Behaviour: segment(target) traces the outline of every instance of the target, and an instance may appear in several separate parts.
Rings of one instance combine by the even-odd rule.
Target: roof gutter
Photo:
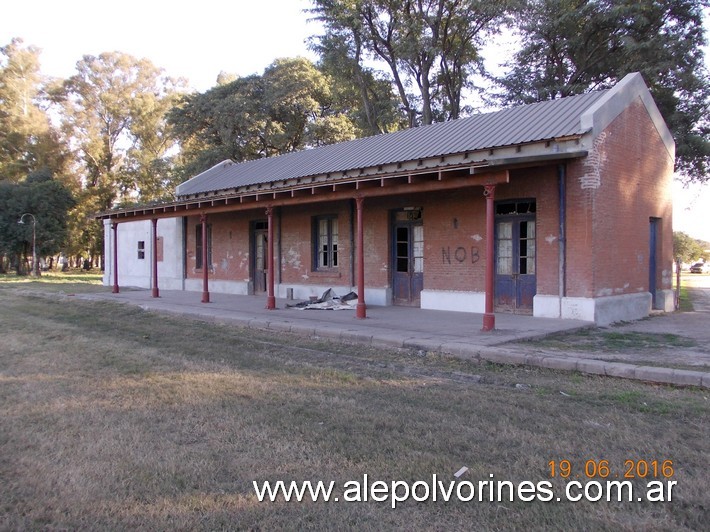
[[[486,165],[471,168],[471,174],[476,174],[490,171],[491,168],[500,169],[504,168],[509,169],[524,166],[524,167],[543,165],[548,163],[585,157],[588,155],[588,150],[577,150],[566,152],[550,153],[535,155],[529,155],[517,157],[510,157],[488,160]]]

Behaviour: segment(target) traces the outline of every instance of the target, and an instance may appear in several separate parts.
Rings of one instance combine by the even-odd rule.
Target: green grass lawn
[[[710,519],[708,470],[710,411],[707,390],[683,389],[541,369],[483,364],[430,354],[426,356],[243,329],[147,312],[135,307],[66,297],[43,283],[31,287],[0,281],[0,427],[1,529],[186,530],[246,529],[457,530],[616,530],[703,529]],[[585,465],[608,461],[611,476],[628,472],[628,462],[672,460],[675,486],[672,502],[478,502],[406,501],[392,509],[389,502],[258,502],[252,481],[335,481],[339,487],[352,480],[429,481],[434,474],[448,483],[463,465],[470,469],[461,479],[476,483],[494,478],[513,482],[550,480],[559,494],[566,481],[550,478],[551,460],[558,466],[565,459],[572,465],[572,479],[585,481]],[[632,480],[638,489],[652,478]]]
[[[98,291],[103,290],[108,288],[102,286],[102,279],[103,275],[100,270],[85,271],[85,270],[76,269],[65,272],[55,271],[41,272],[40,277],[33,277],[29,275],[18,275],[14,273],[0,274],[0,287],[14,287],[36,289],[46,292],[71,292],[76,293]]]
[[[687,287],[681,283],[680,293],[679,300],[679,311],[684,312],[693,312],[693,306],[688,293]]]

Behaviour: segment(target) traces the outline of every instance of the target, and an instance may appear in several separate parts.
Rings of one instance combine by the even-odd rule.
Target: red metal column
[[[495,185],[484,185],[484,195],[486,198],[486,253],[485,276],[485,312],[483,318],[483,331],[490,331],[495,329],[494,300],[494,274],[495,262],[494,258],[495,248],[495,209],[494,203]]]
[[[203,284],[202,303],[209,303],[210,301],[208,277],[209,277],[209,270],[210,266],[208,263],[208,244],[207,221],[207,214],[202,214],[200,218],[202,235],[202,258],[203,280]]]
[[[113,242],[113,286],[112,293],[119,293],[118,274],[118,256],[117,233],[118,222],[112,222]]]
[[[274,290],[274,235],[273,212],[273,207],[267,207],[266,212],[268,222],[267,223],[267,300],[266,309],[271,310],[276,309],[276,304]]]
[[[357,255],[356,267],[357,269],[357,288],[358,302],[356,308],[356,318],[365,320],[366,316],[365,292],[364,269],[364,240],[363,217],[363,206],[364,198],[360,196],[355,198],[357,215],[357,233],[356,237]]]
[[[158,267],[157,244],[157,223],[158,219],[155,218],[151,220],[152,222],[152,290],[152,297],[157,298],[159,297],[158,279]]]

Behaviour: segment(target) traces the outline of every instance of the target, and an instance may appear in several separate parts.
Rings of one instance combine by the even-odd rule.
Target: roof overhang
[[[111,210],[96,215],[96,219],[109,220],[117,222],[185,216],[201,213],[213,213],[348,199],[355,197],[376,197],[448,190],[493,184],[503,184],[509,182],[509,170],[546,165],[587,156],[586,150],[576,150],[548,153],[535,153],[527,155],[516,155],[515,150],[501,157],[465,162],[467,154],[461,154],[458,161],[441,161],[442,167],[402,169],[369,176],[365,171],[347,172],[345,176],[318,176],[303,178],[287,183],[253,187],[243,190],[226,191],[220,194],[201,195],[170,202]]]

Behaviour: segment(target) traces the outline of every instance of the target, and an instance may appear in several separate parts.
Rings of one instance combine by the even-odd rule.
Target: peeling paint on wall
[[[239,250],[238,255],[240,257],[239,262],[239,269],[244,270],[246,270],[248,266],[249,257],[249,253],[247,252],[240,251]]]
[[[614,291],[613,289],[609,288],[602,288],[604,289],[600,289],[597,293],[597,297],[602,297],[609,296],[613,295]]]
[[[551,244],[557,240],[557,237],[553,235],[547,235],[549,236],[545,237],[545,241],[549,244]]]
[[[662,288],[672,288],[673,278],[672,271],[665,269],[662,272]]]
[[[479,234],[473,234],[475,235],[471,235],[471,239],[477,242],[479,242],[483,240],[483,237]]]
[[[293,248],[289,248],[289,249],[285,255],[284,259],[286,264],[292,268],[298,270],[300,270],[302,266],[301,256],[299,252]]]
[[[598,189],[601,185],[601,173],[607,160],[607,155],[603,145],[605,141],[610,135],[605,130],[594,140],[592,148],[584,161],[583,166],[586,172],[579,178],[582,189]]]

